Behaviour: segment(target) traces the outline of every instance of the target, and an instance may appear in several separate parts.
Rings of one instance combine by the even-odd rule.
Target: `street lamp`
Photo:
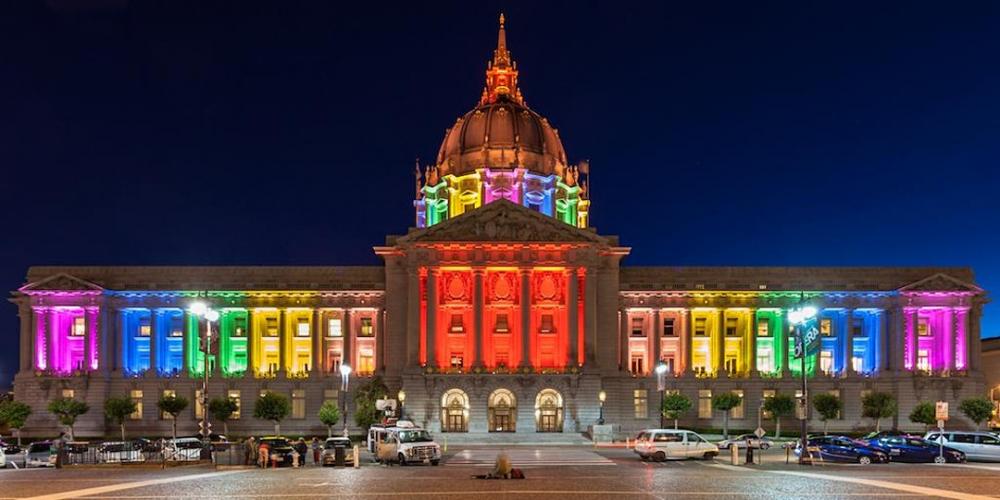
[[[598,396],[600,404],[600,411],[598,423],[600,425],[604,425],[604,419],[603,414],[604,404],[606,400],[606,393],[604,390],[600,390]]]
[[[399,402],[399,418],[400,420],[404,418],[404,403],[406,395],[403,389],[400,389],[397,394],[397,398]]]
[[[209,360],[211,343],[212,331],[211,326],[213,322],[219,320],[219,315],[218,311],[211,309],[203,302],[195,302],[190,305],[189,312],[198,317],[203,317],[206,321],[206,327],[204,343],[204,354],[203,375],[201,395],[201,402],[202,416],[200,425],[203,438],[202,459],[211,459],[210,442],[210,424],[208,418],[208,388],[210,372],[210,364]]]
[[[342,378],[341,391],[343,399],[343,411],[342,411],[344,422],[344,430],[343,432],[345,437],[349,437],[348,428],[347,405],[347,392],[349,388],[349,377],[352,370],[350,366],[346,364],[340,364],[340,371]]]
[[[813,306],[801,303],[788,312],[788,318],[790,323],[795,327],[797,340],[800,346],[801,372],[801,389],[802,397],[800,403],[802,412],[800,436],[801,444],[799,459],[799,463],[804,463],[807,452],[808,443],[807,424],[808,402],[806,360],[807,354],[807,344],[804,335],[803,326],[818,315],[818,309]]]
[[[660,398],[658,410],[659,418],[659,428],[663,428],[664,426],[663,406],[665,389],[665,375],[668,368],[666,362],[660,361],[655,368],[655,372],[657,376],[657,380],[658,390],[660,394]]]

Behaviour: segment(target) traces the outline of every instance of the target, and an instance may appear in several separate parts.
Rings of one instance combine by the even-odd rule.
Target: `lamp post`
[[[665,389],[665,376],[668,367],[665,362],[661,361],[655,366],[655,372],[657,376],[657,384],[660,395],[660,399],[658,408],[659,420],[659,428],[663,428],[664,426],[663,406]]]
[[[802,395],[800,403],[802,413],[800,418],[801,422],[800,436],[801,444],[799,459],[800,464],[805,462],[808,445],[807,419],[808,413],[808,401],[806,361],[808,346],[804,334],[804,325],[815,317],[818,312],[817,308],[800,302],[801,303],[787,313],[790,324],[795,325],[797,341],[800,345],[801,373],[801,391]]]
[[[341,390],[343,401],[342,411],[344,422],[344,428],[343,432],[345,437],[349,437],[348,428],[347,403],[347,394],[349,387],[349,377],[352,370],[350,366],[346,364],[340,364],[340,371],[342,378]]]
[[[212,333],[211,324],[219,319],[219,313],[216,311],[207,307],[203,302],[195,302],[189,307],[189,312],[198,317],[203,317],[206,321],[206,327],[204,341],[204,355],[203,372],[201,396],[201,401],[202,417],[200,423],[201,433],[203,437],[202,442],[202,459],[211,459],[210,437],[211,433],[208,417],[208,388],[210,372],[210,363],[209,359],[210,353]]]
[[[604,418],[603,414],[604,404],[606,400],[606,393],[603,389],[599,391],[598,398],[600,403],[598,424],[603,426],[604,422]]]
[[[406,395],[403,389],[400,389],[397,394],[397,398],[399,402],[399,418],[401,421],[404,417],[404,403]]]

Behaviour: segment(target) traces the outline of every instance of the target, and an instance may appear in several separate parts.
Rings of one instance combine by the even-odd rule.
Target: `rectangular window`
[[[631,337],[645,337],[644,318],[639,317],[635,317],[631,319]]]
[[[451,317],[449,332],[454,333],[464,333],[463,314],[452,314]]]
[[[326,403],[335,404],[339,404],[339,391],[336,389],[324,389],[323,400],[324,398],[324,404]]]
[[[822,350],[820,353],[820,369],[822,373],[829,375],[833,372],[833,352],[829,350]]]
[[[240,390],[230,390],[226,393],[228,398],[235,403],[235,410],[230,418],[236,420],[240,419],[241,415],[241,394]]]
[[[732,337],[738,335],[738,323],[737,318],[725,318],[725,332],[726,336]]]
[[[72,336],[81,337],[85,335],[85,318],[82,316],[78,316],[73,318],[73,322],[71,328],[71,332],[70,332]]]
[[[203,417],[204,413],[204,404],[202,396],[202,392],[200,389],[196,389],[194,396],[194,406],[195,418],[199,419]]]
[[[373,375],[375,366],[374,359],[374,350],[369,346],[361,346],[358,351],[358,360],[357,373],[362,376]]]
[[[819,324],[820,334],[824,336],[828,336],[832,335],[832,320],[829,318],[821,318]]]
[[[724,360],[724,367],[727,373],[731,375],[736,374],[738,370],[738,362],[736,356],[732,354],[727,354]]]
[[[554,319],[552,314],[542,314],[540,318],[540,333],[555,333]]]
[[[770,334],[770,322],[766,319],[758,319],[757,324],[757,337],[768,337]]]
[[[183,315],[177,315],[172,317],[170,327],[169,336],[177,338],[183,337],[184,330],[183,319]]]
[[[770,389],[766,389],[762,391],[762,400],[766,400],[775,396],[776,394],[776,390]],[[770,412],[762,410],[762,419],[769,419],[773,418],[773,414]]]
[[[247,337],[247,320],[245,316],[240,315],[233,319],[233,330],[232,337]]]
[[[673,318],[663,319],[663,328],[662,337],[671,337],[675,336],[675,323]]]
[[[932,332],[927,318],[918,318],[918,326],[917,330],[918,336],[930,336]]]
[[[708,419],[712,418],[712,390],[699,390],[698,407],[698,418],[703,419]]]
[[[62,398],[73,399],[75,398],[75,391],[72,389],[62,389],[61,394]]]
[[[770,373],[774,371],[774,366],[772,353],[772,349],[769,347],[760,346],[757,350],[756,364],[759,372],[766,373]]]
[[[342,327],[343,323],[341,318],[329,318],[328,321],[327,337],[343,337],[343,329]]]
[[[917,369],[921,371],[930,371],[930,367],[929,352],[927,349],[919,349],[917,356]]]
[[[176,397],[176,391],[171,389],[165,389],[162,394],[164,398],[169,398]],[[173,416],[171,414],[161,411],[160,412],[160,419],[167,420],[173,419]]]
[[[854,372],[859,373],[864,373],[864,358],[860,356],[853,356],[852,359],[852,368]]]
[[[310,325],[308,319],[301,318],[297,320],[296,329],[296,337],[310,337]]]
[[[270,337],[278,337],[279,333],[278,318],[274,317],[266,317],[265,320],[265,336]]]
[[[128,417],[133,420],[141,420],[143,411],[143,390],[130,390],[130,397],[134,404],[135,402],[135,410],[132,414]]]
[[[707,336],[707,321],[705,317],[695,318],[694,325],[694,336]]]
[[[640,353],[631,353],[630,371],[635,374],[640,374],[644,373],[644,356]]]
[[[496,320],[494,329],[495,333],[509,333],[508,317],[507,313],[497,313]]]
[[[360,329],[358,335],[361,337],[373,337],[374,335],[373,318],[369,317],[362,317],[360,320]]]
[[[291,418],[296,419],[304,419],[306,414],[306,407],[305,390],[299,389],[292,390],[292,407]]]
[[[640,419],[648,418],[648,390],[644,389],[636,389],[634,392],[634,414],[635,418]]]
[[[139,318],[139,324],[138,335],[144,337],[149,337],[151,334],[151,319],[147,317]]]
[[[464,361],[463,356],[459,353],[452,353],[450,357],[450,364],[451,368],[460,369],[463,367]]]
[[[744,390],[733,390],[732,393],[736,395],[741,399],[739,405],[730,410],[730,419],[741,419],[745,418],[745,405]]]
[[[859,337],[864,335],[863,321],[862,318],[853,318],[851,324],[852,336]]]

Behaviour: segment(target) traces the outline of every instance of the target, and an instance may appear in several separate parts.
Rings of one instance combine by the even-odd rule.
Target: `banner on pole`
[[[817,353],[821,347],[820,334],[818,326],[818,318],[814,316],[798,326],[794,347],[794,357],[799,358]]]

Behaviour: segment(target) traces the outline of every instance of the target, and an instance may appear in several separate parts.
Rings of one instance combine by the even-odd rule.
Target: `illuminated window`
[[[833,352],[829,350],[822,350],[820,353],[820,369],[823,373],[828,375],[832,373],[833,369]]]
[[[772,349],[768,346],[759,346],[757,350],[756,363],[758,372],[769,373],[774,371],[773,354]]]
[[[852,359],[852,368],[855,372],[860,373],[864,373],[864,358],[860,356],[853,356]]]
[[[698,407],[698,418],[703,419],[708,419],[712,418],[712,390],[699,390]]]
[[[631,321],[631,337],[645,337],[644,318],[638,317],[634,317]]]
[[[758,319],[757,324],[757,337],[768,337],[770,334],[770,322],[766,319]]]
[[[74,399],[75,397],[75,391],[72,389],[62,389],[61,394],[62,398],[70,399]]]
[[[508,317],[507,313],[500,313],[496,315],[496,320],[494,330],[497,333],[508,333],[509,331]]]
[[[694,327],[694,336],[707,336],[707,321],[705,317],[695,318]]]
[[[740,404],[730,410],[730,419],[741,419],[745,418],[745,405],[744,390],[733,390],[732,393],[740,398]]]
[[[292,390],[292,407],[291,418],[296,419],[304,419],[306,414],[306,394],[305,390],[299,389]]]
[[[776,390],[770,389],[766,389],[762,391],[762,399],[766,401],[767,399],[772,398],[776,395]],[[769,419],[773,418],[773,414],[770,412],[762,410],[762,419]]]
[[[132,414],[128,417],[133,420],[141,420],[143,411],[143,390],[130,390],[130,397],[133,403],[135,403],[135,410]]]
[[[449,332],[454,333],[464,333],[463,314],[452,314],[451,317]]]
[[[375,366],[374,359],[374,352],[372,348],[367,346],[363,347],[360,347],[358,351],[358,364],[357,369],[359,375],[370,375],[374,373]]]
[[[176,398],[176,391],[171,389],[165,389],[162,394],[163,398]],[[160,411],[160,419],[169,420],[174,418],[172,415],[163,411]]]
[[[555,333],[554,319],[552,314],[542,314],[540,318],[540,333]]]
[[[235,410],[230,417],[231,419],[236,420],[240,419],[241,413],[241,394],[240,390],[229,390],[227,393],[228,400],[229,399],[235,403]]]
[[[327,355],[326,359],[327,363],[327,372],[332,373],[339,373],[342,357],[341,350],[338,348],[332,348],[327,351]]]
[[[138,335],[144,337],[149,337],[151,334],[151,323],[150,318],[140,318],[139,322],[139,326]]]
[[[450,364],[451,368],[460,369],[464,366],[463,357],[460,353],[452,353],[450,357]]]
[[[330,318],[328,320],[327,337],[343,337],[342,322],[342,318]]]
[[[725,331],[726,336],[738,336],[737,322],[737,318],[726,318],[725,323]]]
[[[247,321],[245,316],[239,316],[234,318],[233,323],[233,330],[232,337],[246,337],[246,331],[247,333],[246,325]]]
[[[374,337],[373,319],[370,317],[362,317],[360,320],[360,328],[358,336],[363,337]]]
[[[640,419],[648,418],[648,390],[644,389],[636,389],[634,392],[634,414],[635,418]]]
[[[724,362],[724,367],[727,373],[731,375],[736,374],[738,370],[738,363],[736,355],[732,353],[727,353]]]
[[[660,361],[663,362],[666,367],[666,373],[674,373],[674,359],[673,355],[665,355],[661,357]]]
[[[301,318],[297,320],[296,329],[296,337],[310,337],[310,325],[308,319]]]
[[[640,374],[645,373],[644,366],[644,355],[641,353],[632,353],[631,356],[630,367],[630,371],[635,374]]]
[[[83,316],[73,317],[73,322],[71,328],[70,335],[79,337],[84,336],[85,332],[85,319]]]
[[[917,357],[917,369],[921,371],[930,371],[930,357],[928,349],[919,349]]]
[[[274,317],[266,317],[265,320],[265,336],[272,337],[278,337],[279,333],[278,318]]]
[[[183,337],[184,328],[183,323],[183,315],[179,314],[172,317],[170,326],[169,335],[171,337],[178,338]]]
[[[918,336],[930,336],[932,332],[927,318],[918,318],[918,326],[917,330]]]
[[[324,394],[323,396],[324,400],[324,404],[328,403],[333,404],[339,404],[339,391],[336,389],[324,389]]]
[[[821,335],[826,336],[830,336],[832,333],[832,320],[828,318],[821,318],[820,321],[820,331]]]
[[[671,337],[675,336],[675,326],[674,319],[670,318],[663,320],[663,329],[662,336],[667,337]]]
[[[195,390],[194,401],[195,418],[199,419],[203,417],[205,409],[201,389]]]
[[[860,336],[864,336],[863,320],[860,318],[852,318],[852,326],[851,328],[852,332],[852,336],[858,337]]]

